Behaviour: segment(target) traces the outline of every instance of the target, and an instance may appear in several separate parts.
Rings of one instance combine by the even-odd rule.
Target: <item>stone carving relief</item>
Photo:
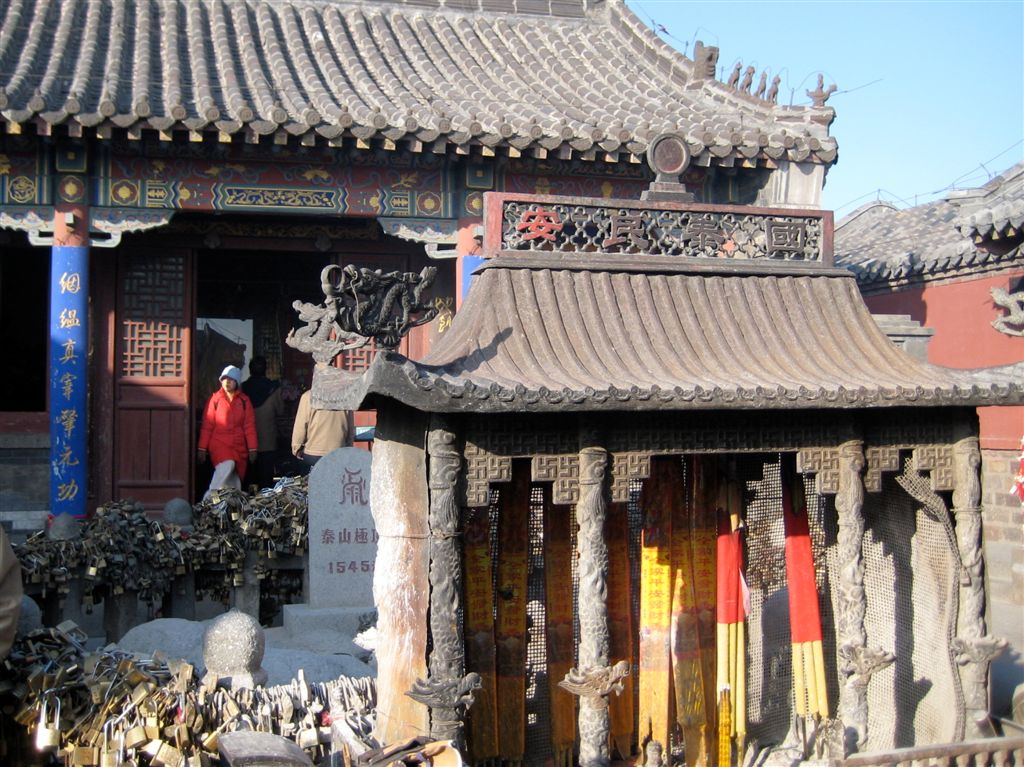
[[[797,472],[804,474],[814,474],[816,478],[816,492],[821,495],[833,495],[838,492],[840,467],[839,450],[835,448],[800,449],[797,453]]]
[[[1024,291],[1019,291],[1012,293],[1000,288],[992,288],[991,293],[993,302],[998,306],[1006,310],[1008,314],[998,317],[990,323],[998,332],[1013,336],[1024,336]]]
[[[865,450],[866,469],[864,479],[865,491],[874,493],[881,492],[882,486],[882,476],[885,471],[891,473],[899,471],[900,465],[900,453],[899,448],[889,446],[869,447]]]
[[[955,476],[953,464],[953,448],[949,445],[930,444],[914,448],[912,457],[914,464],[918,470],[930,473],[931,483],[931,489],[938,491],[954,490]]]

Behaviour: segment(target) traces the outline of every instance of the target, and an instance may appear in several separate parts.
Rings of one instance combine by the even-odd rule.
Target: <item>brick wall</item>
[[[983,521],[984,553],[986,561],[986,582],[988,597],[988,631],[991,635],[1005,638],[1011,646],[993,663],[991,675],[992,707],[996,714],[1007,715],[1014,688],[1024,682],[1024,514],[1019,500],[1008,492],[1019,466],[1019,452],[1006,450],[982,450]]]
[[[11,537],[14,542],[21,542],[31,533],[44,528],[49,510],[49,436],[44,434],[0,434],[0,521],[8,523]]]

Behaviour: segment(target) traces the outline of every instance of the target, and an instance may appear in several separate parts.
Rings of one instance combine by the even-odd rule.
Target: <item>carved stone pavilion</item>
[[[0,515],[22,535],[44,523],[47,513],[82,515],[108,500],[133,497],[155,511],[172,497],[198,498],[208,481],[193,461],[198,416],[224,365],[254,353],[267,357],[269,377],[301,389],[310,385],[311,364],[281,342],[293,319],[292,300],[318,300],[317,277],[326,262],[416,273],[433,264],[437,319],[406,337],[400,350],[420,359],[446,330],[463,294],[465,257],[474,256],[484,191],[636,198],[652,179],[641,159],[653,137],[667,131],[681,132],[694,159],[684,181],[700,202],[818,207],[826,171],[838,156],[824,88],[812,92],[796,106],[778,105],[777,90],[716,77],[717,49],[697,44],[690,59],[664,43],[617,0],[0,0],[0,304],[5,328],[17,326],[0,418]],[[340,365],[363,370],[375,352],[372,345],[344,356]],[[357,413],[357,426],[373,425],[373,413]]]
[[[852,273],[832,264],[832,216],[825,211],[700,204],[687,199],[670,177],[686,165],[685,148],[667,136],[661,159],[669,164],[642,200],[486,194],[484,261],[450,330],[420,362],[386,349],[361,373],[324,366],[314,374],[313,400],[327,408],[377,408],[371,503],[380,538],[374,590],[379,613],[377,734],[385,743],[420,732],[465,741],[470,762],[602,765],[611,759],[684,752],[687,764],[720,764],[785,743],[841,759],[853,753],[959,741],[989,734],[988,666],[1005,643],[985,631],[977,407],[1024,401],[1020,370],[963,371],[932,366],[906,355],[889,341],[867,312]],[[336,309],[316,321],[330,324],[348,312]]]

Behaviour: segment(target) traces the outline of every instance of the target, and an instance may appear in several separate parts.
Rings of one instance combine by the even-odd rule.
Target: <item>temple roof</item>
[[[1024,224],[1024,165],[1023,161],[978,188],[953,192],[945,198],[902,210],[888,203],[875,202],[862,206],[836,224],[834,239],[836,264],[849,268],[865,288],[899,282],[942,278],[1002,268],[1022,262],[1021,235]]]
[[[865,408],[912,406],[1010,404],[1024,402],[1022,370],[959,371],[928,365],[900,351],[881,332],[864,305],[852,274],[820,265],[758,266],[761,272],[699,271],[665,259],[623,258],[613,264],[609,256],[588,264],[588,253],[577,258],[532,254],[494,258],[478,270],[463,308],[426,358],[416,363],[394,352],[381,352],[362,375],[333,369],[318,370],[313,395],[324,407],[358,408],[387,397],[427,412],[501,412],[800,409]]]
[[[696,165],[770,164],[782,160],[830,164],[836,159],[836,142],[827,132],[835,113],[826,106],[783,107],[752,94],[749,80],[731,86],[714,80],[716,49],[697,47],[697,63],[664,44],[619,0],[406,0],[402,2],[351,0],[69,0],[0,0],[0,122],[35,125],[43,134],[63,124],[69,132],[152,129],[167,141],[177,132],[210,133],[256,141],[263,135],[296,136],[305,143],[378,140],[440,151],[473,147],[535,152],[641,154],[657,134],[670,131],[685,135]]]

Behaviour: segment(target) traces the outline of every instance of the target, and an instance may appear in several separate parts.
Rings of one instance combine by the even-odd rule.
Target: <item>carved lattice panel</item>
[[[908,448],[920,446],[951,444],[955,441],[952,423],[948,418],[942,420],[930,419],[925,417],[901,414],[886,414],[884,419],[868,424],[863,432],[866,444]]]
[[[491,482],[507,482],[511,480],[511,456],[500,456],[481,450],[478,445],[467,442],[465,449],[466,480],[464,505],[468,507],[486,506],[489,502],[489,486]]]
[[[914,449],[913,456],[916,468],[922,472],[930,472],[931,488],[936,491],[944,491],[953,490],[955,485],[954,455],[952,445],[927,445]]]
[[[620,453],[612,455],[611,474],[611,501],[615,503],[627,503],[630,499],[630,482],[634,479],[644,479],[650,477],[650,454],[636,453]]]
[[[881,492],[882,486],[882,472],[897,472],[900,467],[899,448],[885,446],[887,447],[868,447],[865,451],[866,470],[864,477],[864,487],[867,492]]]
[[[126,260],[122,289],[122,377],[183,378],[185,369],[183,316],[185,303],[185,260],[183,256],[158,254],[137,254]]]
[[[376,340],[371,338],[365,346],[358,348],[344,351],[341,357],[342,362],[341,367],[346,370],[357,372],[365,371],[372,362],[378,352]]]
[[[562,455],[544,455],[534,456],[531,463],[532,479],[537,482],[553,482],[552,503],[562,505],[575,503],[579,497],[579,456],[575,454],[564,454]]]
[[[814,474],[816,478],[816,492],[821,495],[829,495],[837,493],[839,488],[840,463],[839,450],[831,448],[801,450],[797,451],[797,471],[803,474]]]
[[[523,428],[521,423],[514,419],[495,419],[489,429],[486,421],[479,430],[471,428],[468,432],[467,441],[472,441],[482,450],[492,453],[516,457],[527,457],[543,454],[574,454],[579,450],[575,431],[565,431],[554,428],[546,430]]]

